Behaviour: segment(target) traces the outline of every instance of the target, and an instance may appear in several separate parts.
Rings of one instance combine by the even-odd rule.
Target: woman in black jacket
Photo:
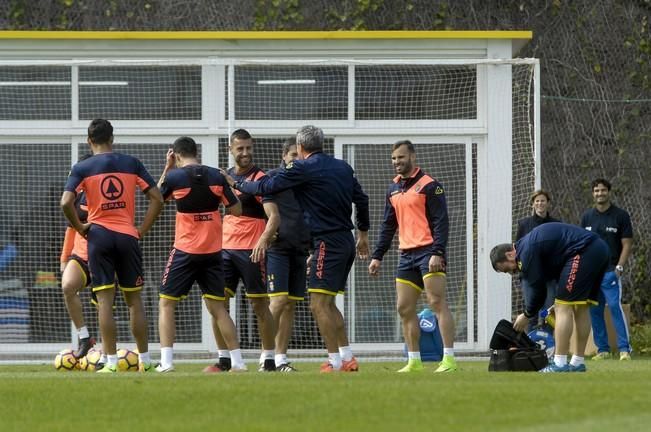
[[[530,198],[531,205],[533,209],[533,215],[522,219],[518,223],[518,227],[516,237],[516,241],[522,238],[538,226],[550,222],[560,222],[560,220],[550,216],[549,209],[551,202],[551,196],[547,191],[540,189],[533,192]],[[548,309],[554,304],[554,300],[556,289],[556,281],[547,281],[547,296],[543,308]],[[528,332],[535,329],[538,319],[531,319],[529,325]],[[521,286],[523,293],[531,289],[525,281],[521,281]]]

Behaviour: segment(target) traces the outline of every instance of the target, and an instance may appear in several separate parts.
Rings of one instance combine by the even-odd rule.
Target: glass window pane
[[[346,66],[337,67],[333,66],[324,67],[320,66],[237,66],[235,70],[235,119],[261,120],[347,120],[348,80]],[[228,100],[225,108],[228,112]]]
[[[476,68],[472,66],[414,65],[410,66],[372,66],[356,67],[355,118],[359,120],[464,120],[477,119],[476,90]]]
[[[102,118],[128,120],[200,120],[202,116],[201,77],[201,66],[138,66],[136,67],[79,67],[80,92],[79,115],[80,119]]]
[[[71,89],[70,82],[71,76],[70,67],[42,67],[23,66],[19,67],[0,67],[0,120],[71,120]]]

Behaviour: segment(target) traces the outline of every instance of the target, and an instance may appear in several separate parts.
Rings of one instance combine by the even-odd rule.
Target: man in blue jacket
[[[514,274],[521,273],[522,279],[530,285],[531,290],[525,293],[525,309],[516,319],[513,326],[517,331],[524,331],[530,319],[534,317],[545,301],[548,280],[556,280],[555,313],[556,317],[555,334],[556,350],[553,362],[542,372],[582,372],[586,370],[584,362],[584,353],[590,330],[589,305],[597,303],[600,284],[607,267],[610,254],[606,243],[597,235],[576,226],[554,222],[538,226],[527,235],[514,244],[506,243],[495,246],[490,253],[491,263],[496,271]],[[577,334],[576,349],[568,365],[567,358],[574,323]]]
[[[299,160],[288,164],[283,170],[273,177],[264,177],[256,181],[241,181],[236,183],[229,179],[235,189],[245,193],[264,195],[276,193],[293,188],[296,199],[303,210],[312,239],[313,248],[308,288],[311,309],[328,352],[328,361],[321,366],[321,372],[345,371],[349,372],[358,371],[358,364],[351,352],[346,333],[343,316],[335,304],[335,295],[344,292],[346,281],[356,255],[365,260],[368,256],[368,241],[369,215],[368,198],[354,175],[353,169],[345,162],[323,153],[324,132],[316,126],[304,126],[298,132],[296,138]],[[355,205],[358,234],[356,243],[351,231],[354,227],[351,221],[353,203]]]

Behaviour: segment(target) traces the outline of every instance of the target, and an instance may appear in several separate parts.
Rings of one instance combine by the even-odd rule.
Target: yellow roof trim
[[[113,31],[0,31],[0,40],[22,39],[73,40],[307,40],[341,40],[380,39],[525,39],[530,40],[533,36],[531,31],[240,31]]]

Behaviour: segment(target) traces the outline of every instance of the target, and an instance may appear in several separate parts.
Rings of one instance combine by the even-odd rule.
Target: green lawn
[[[318,363],[296,364],[301,371],[295,374],[259,373],[204,375],[199,364],[177,364],[177,371],[168,375],[125,373],[107,376],[84,372],[56,372],[49,366],[0,366],[0,431],[95,431],[114,430],[120,432],[129,430],[150,431],[325,431],[332,432],[355,431],[545,431],[563,429],[570,431],[616,430],[635,431],[651,431],[651,412],[648,407],[651,394],[651,360],[636,359],[631,362],[608,361],[588,363],[589,371],[583,374],[487,373],[487,362],[462,362],[460,372],[448,374],[433,374],[434,365],[429,365],[427,372],[416,375],[396,374],[399,363],[362,363],[360,373],[318,374]]]

